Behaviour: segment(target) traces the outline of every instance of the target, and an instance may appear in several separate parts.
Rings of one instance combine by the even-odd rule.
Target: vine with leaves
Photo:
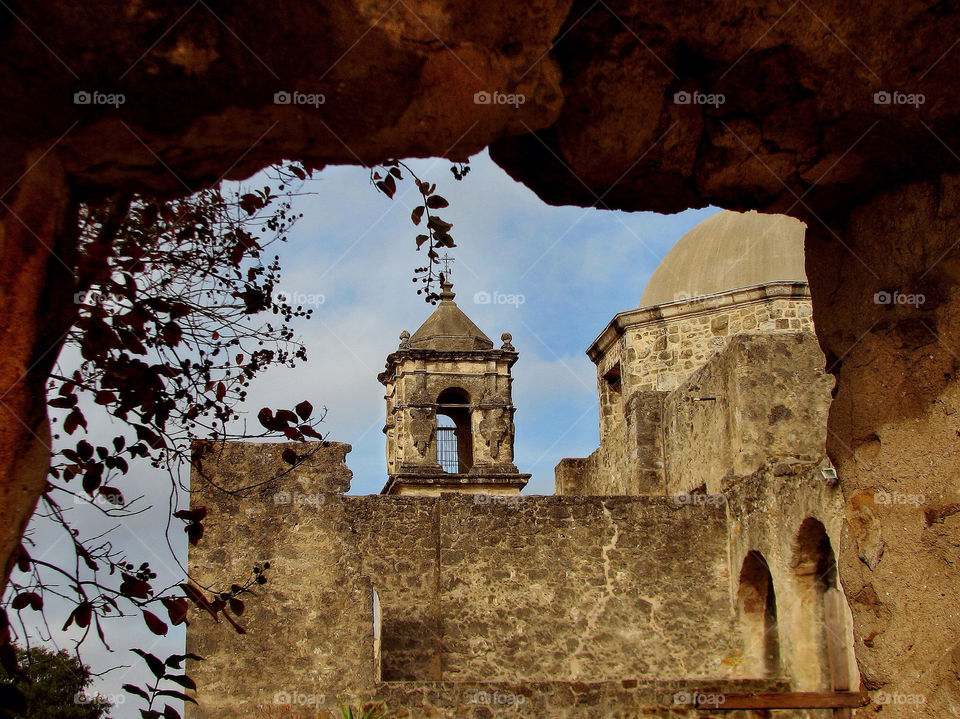
[[[411,177],[420,196],[420,202],[411,211],[411,220],[415,226],[423,226],[423,232],[416,235],[415,241],[418,252],[426,245],[427,263],[414,269],[413,282],[424,286],[417,288],[417,294],[423,296],[428,303],[435,304],[441,298],[437,289],[443,280],[438,269],[441,248],[454,248],[456,245],[450,232],[453,224],[442,219],[436,212],[449,206],[449,202],[442,196],[436,193],[437,184],[422,180],[404,161],[391,159],[370,168],[370,179],[376,189],[393,200],[398,188],[397,181],[404,181],[403,170]],[[470,164],[466,161],[452,165],[450,169],[456,180],[461,181],[470,171]]]

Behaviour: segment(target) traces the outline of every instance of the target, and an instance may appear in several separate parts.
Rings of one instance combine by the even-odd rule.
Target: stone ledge
[[[588,348],[587,355],[595,363],[604,355],[611,345],[621,337],[627,329],[632,329],[681,318],[694,318],[720,310],[753,305],[779,299],[794,300],[810,300],[809,284],[801,282],[785,281],[767,283],[651,306],[618,313]]]
[[[420,472],[413,474],[399,473],[390,477],[381,492],[382,495],[393,494],[398,486],[407,486],[428,489],[448,490],[453,492],[468,490],[475,492],[487,491],[494,494],[499,489],[506,489],[511,492],[519,492],[525,487],[532,475],[515,472],[484,472],[476,474],[472,473],[446,473],[442,472],[427,475]]]

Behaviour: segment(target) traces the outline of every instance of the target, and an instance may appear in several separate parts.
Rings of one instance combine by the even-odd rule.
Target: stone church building
[[[815,336],[803,255],[804,225],[789,217],[722,211],[685,234],[656,269],[636,308],[617,313],[586,352],[597,367],[601,446],[587,458],[563,459],[556,468],[556,495],[532,497],[521,492],[529,477],[515,465],[511,368],[520,356],[505,332],[498,347],[460,309],[448,283],[434,312],[413,335],[405,331],[378,378],[385,388],[387,482],[379,496],[351,496],[346,444],[227,444],[203,462],[208,479],[236,493],[223,493],[195,474],[193,503],[211,508],[204,541],[189,554],[191,576],[208,586],[269,560],[271,579],[247,604],[245,636],[197,619],[188,630],[187,650],[207,658],[188,667],[200,690],[191,717],[335,717],[337,705],[380,701],[397,717],[844,717],[861,701],[849,610],[838,584],[835,552],[843,538],[836,473],[825,456],[826,415],[833,384]],[[305,456],[293,469],[279,458],[288,445]]]

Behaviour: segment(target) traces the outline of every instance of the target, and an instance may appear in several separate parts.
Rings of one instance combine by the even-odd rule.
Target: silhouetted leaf
[[[196,700],[182,692],[175,690],[169,690],[165,689],[157,692],[157,696],[167,696],[196,704],[197,704]]]
[[[163,636],[167,634],[168,628],[167,624],[150,611],[144,610],[142,611],[145,622],[150,630],[154,634]]]
[[[106,405],[111,404],[117,401],[115,393],[109,390],[102,390],[95,393],[95,401],[97,404]]]
[[[317,439],[322,439],[322,435],[308,425],[300,425],[298,428],[303,435],[311,437]]]
[[[165,674],[165,667],[164,662],[154,655],[137,648],[133,648],[132,651],[142,657],[147,664],[151,672],[159,679]]]
[[[106,486],[101,486],[99,490],[100,495],[104,497],[110,504],[121,506],[124,504],[124,499],[122,493],[118,490],[114,488]]]
[[[272,410],[268,408],[262,408],[258,413],[258,420],[266,429],[270,430],[275,429],[276,423],[274,419]]]
[[[191,653],[187,653],[185,654],[175,654],[168,656],[165,662],[167,666],[179,669],[183,660],[190,659],[197,661],[202,661],[205,659],[198,655]],[[173,678],[168,675],[168,678]]]
[[[57,408],[70,408],[77,404],[77,395],[71,395],[66,397],[56,397],[48,402],[49,406]]]
[[[289,410],[285,409],[281,409],[276,412],[275,419],[286,424],[298,422],[297,415],[293,412]]]
[[[154,449],[161,449],[166,447],[165,442],[161,436],[149,428],[139,424],[134,424],[134,426],[138,439]]]
[[[183,338],[183,329],[176,323],[171,321],[164,325],[162,335],[165,343],[170,346],[173,347],[177,346]]]
[[[92,618],[92,612],[93,608],[91,602],[85,601],[79,604],[74,611],[74,618],[77,625],[82,628],[88,627]]]
[[[28,606],[32,609],[39,611],[43,606],[43,601],[41,596],[34,592],[22,592],[15,596],[11,603],[12,608],[16,610],[20,610]]]
[[[247,193],[242,196],[239,203],[240,207],[250,216],[263,207],[262,199],[253,194]]]
[[[188,604],[186,599],[169,597],[164,597],[160,600],[167,610],[169,619],[174,626],[186,622],[187,618]]]
[[[85,461],[92,459],[94,450],[93,446],[85,440],[82,440],[76,444],[76,451],[78,456]]]
[[[301,420],[307,420],[311,415],[313,411],[313,405],[308,401],[304,400],[296,405],[295,408],[297,414]]]
[[[123,684],[121,688],[126,692],[136,695],[148,701],[149,701],[150,697],[148,693],[144,690],[138,686],[130,684]]]
[[[208,599],[204,596],[202,592],[191,585],[183,583],[178,585],[184,592],[186,596],[198,606],[211,614],[215,620],[219,621],[216,611],[213,608]]]
[[[196,690],[196,684],[188,675],[174,675],[166,674],[165,678],[182,686],[189,689]]]

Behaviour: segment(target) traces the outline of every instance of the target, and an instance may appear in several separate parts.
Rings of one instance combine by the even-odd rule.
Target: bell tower
[[[386,451],[388,480],[381,494],[422,495],[435,496],[442,492],[518,494],[532,475],[520,473],[513,463],[514,433],[511,368],[518,358],[509,333],[502,334],[502,346],[496,350],[492,341],[456,305],[451,283],[444,279],[438,307],[412,336],[404,330],[398,349],[387,357],[385,371],[377,377],[386,389]]]

